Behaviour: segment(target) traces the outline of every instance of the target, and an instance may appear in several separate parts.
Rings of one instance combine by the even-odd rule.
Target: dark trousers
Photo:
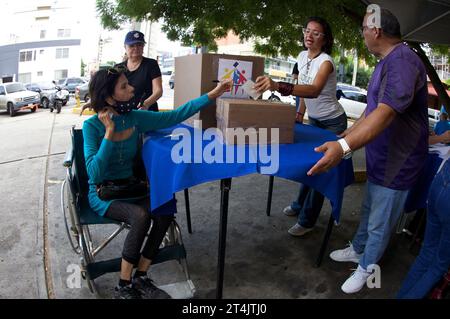
[[[176,213],[176,202],[174,199],[161,207],[160,212],[155,211],[151,215],[148,211],[148,200],[134,203],[119,201],[113,201],[106,213],[105,216],[112,219],[129,224],[130,228],[125,240],[122,253],[122,258],[133,265],[137,265],[139,261],[142,247],[142,256],[151,260],[156,256],[160,245],[173,219],[173,214]],[[153,219],[153,225],[147,240],[143,248],[142,246],[151,224]]]

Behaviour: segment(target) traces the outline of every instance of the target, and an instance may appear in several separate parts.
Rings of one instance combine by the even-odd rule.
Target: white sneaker
[[[367,281],[367,279],[370,275],[371,273],[366,271],[366,270],[359,265],[358,266],[358,267],[352,274],[344,283],[341,287],[342,291],[347,294],[350,294],[355,293],[359,291],[363,288]]]
[[[359,260],[362,255],[355,252],[351,243],[347,248],[339,250],[336,250],[330,253],[330,258],[335,261],[340,262],[350,262],[359,263]]]
[[[297,214],[297,212],[293,210],[291,206],[288,206],[283,209],[283,213],[287,216],[296,216]]]
[[[313,230],[313,228],[306,228],[302,226],[297,223],[289,229],[288,232],[290,235],[300,237],[298,236],[302,236],[309,232]]]

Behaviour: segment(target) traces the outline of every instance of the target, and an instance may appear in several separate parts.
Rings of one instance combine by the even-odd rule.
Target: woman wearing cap
[[[293,95],[300,98],[300,106],[297,112],[296,120],[302,124],[305,111],[308,110],[309,124],[318,127],[331,131],[336,134],[342,133],[347,127],[347,118],[344,110],[336,98],[336,69],[331,54],[333,43],[333,38],[330,26],[322,17],[311,17],[306,21],[303,31],[303,45],[307,50],[301,52],[298,57],[298,85],[282,82],[275,82],[268,77],[261,76],[256,79],[255,89],[260,92],[268,90],[277,91],[284,95]],[[302,236],[312,230],[316,223],[324,201],[324,196],[306,185],[302,185],[297,200],[283,210],[284,214],[291,216],[298,215],[298,222],[287,231],[293,236]]]
[[[144,34],[138,31],[129,31],[126,36],[124,42],[126,53],[126,60],[119,64],[127,67],[126,76],[129,82],[135,89],[134,102],[138,109],[156,111],[158,111],[158,107],[157,100],[163,95],[161,72],[157,62],[155,59],[147,58],[143,56],[143,51],[145,43]]]

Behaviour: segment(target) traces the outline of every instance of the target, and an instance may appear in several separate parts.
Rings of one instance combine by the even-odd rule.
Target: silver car
[[[89,96],[89,83],[85,83],[81,85],[76,87],[75,90],[75,97],[77,97],[78,96],[80,100],[82,100],[86,102],[88,102],[90,97]]]
[[[26,89],[36,92],[40,93],[40,100],[42,108],[48,108],[49,106],[54,104],[54,98],[57,91],[54,83],[50,82],[40,82],[36,83],[30,83],[25,85]],[[63,106],[65,106],[69,99],[69,92],[66,90],[61,90],[64,97]]]

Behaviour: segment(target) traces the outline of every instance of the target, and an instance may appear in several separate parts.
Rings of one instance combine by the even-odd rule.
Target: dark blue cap
[[[132,31],[128,32],[125,38],[124,44],[127,45],[132,45],[138,43],[146,43],[144,39],[144,35],[142,32],[138,31]]]

